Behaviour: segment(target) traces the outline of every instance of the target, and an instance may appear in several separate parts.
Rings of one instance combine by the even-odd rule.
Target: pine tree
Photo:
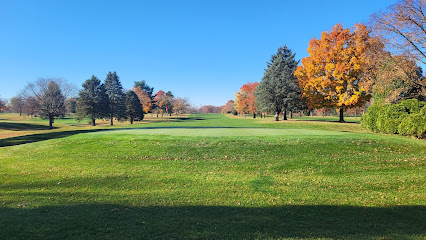
[[[154,98],[153,94],[154,88],[149,86],[146,82],[147,81],[143,80],[141,81],[135,81],[134,84],[133,88],[138,88],[139,86],[141,90],[145,90],[145,91],[149,96],[152,100]]]
[[[108,117],[109,104],[109,100],[104,86],[98,78],[92,75],[91,79],[86,80],[82,85],[83,89],[79,91],[79,96],[77,100],[77,105],[76,109],[77,113],[77,120],[81,120],[88,117],[91,121],[93,127],[97,124],[94,122],[98,119]]]
[[[295,105],[295,101],[299,101],[300,96],[296,77],[293,75],[299,62],[295,60],[295,54],[285,46],[279,48],[276,55],[273,55],[269,63],[267,63],[267,68],[261,81],[256,89],[256,101],[258,108],[262,111],[275,111],[275,120],[279,121],[279,114],[284,110],[284,120],[287,120],[287,110],[293,105]]]
[[[143,120],[144,116],[143,109],[138,97],[135,92],[132,91],[128,91],[125,96],[126,114],[126,115],[132,125],[134,120]]]
[[[118,120],[124,119],[126,118],[125,99],[125,94],[123,93],[123,89],[120,81],[118,76],[117,76],[116,72],[111,73],[110,71],[107,75],[105,82],[105,87],[109,100],[109,113],[111,125],[113,125],[113,121],[114,117]]]

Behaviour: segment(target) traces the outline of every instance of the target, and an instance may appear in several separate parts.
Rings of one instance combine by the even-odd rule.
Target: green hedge
[[[378,115],[377,120],[377,127],[379,132],[396,134],[397,132],[398,134],[398,126],[401,124],[402,120],[408,116],[408,113],[406,107],[400,104],[390,104],[392,105],[387,105],[381,108]]]
[[[426,136],[426,119],[425,115],[417,114],[411,114],[411,115],[405,118],[401,123],[398,128],[398,130],[401,135],[414,136],[418,138],[425,138]]]
[[[380,111],[383,106],[382,104],[375,103],[369,107],[366,113],[362,116],[361,121],[361,125],[365,128],[375,132],[379,132],[377,125],[377,119]]]
[[[375,132],[390,133],[396,134],[398,133],[402,135],[413,136],[420,138],[426,138],[426,102],[421,102],[415,99],[411,99],[403,101],[398,104],[374,104],[368,108],[367,112],[361,119],[361,123],[363,127]]]
[[[426,106],[426,102],[419,101],[416,99],[410,99],[408,100],[403,101],[398,105],[405,107],[409,114],[415,114],[420,113],[421,109],[425,106]]]

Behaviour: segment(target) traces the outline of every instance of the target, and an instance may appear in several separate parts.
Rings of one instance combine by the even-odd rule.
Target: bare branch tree
[[[70,97],[74,94],[75,88],[73,85],[69,84],[64,80],[60,78],[40,78],[33,83],[29,83],[24,90],[26,97],[32,101],[27,102],[28,104],[28,112],[34,113],[37,110],[38,110],[41,116],[49,119],[49,129],[52,129],[52,125],[55,117],[59,117],[64,116],[66,108],[65,105],[65,101],[66,97]],[[37,107],[40,109],[34,109]]]
[[[426,0],[402,0],[397,3],[390,6],[385,10],[371,15],[370,19],[373,32],[384,41],[389,51],[396,55],[404,54],[426,65],[426,18],[425,14],[426,8]]]

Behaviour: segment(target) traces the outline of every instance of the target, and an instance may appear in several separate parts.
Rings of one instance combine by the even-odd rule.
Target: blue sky
[[[302,0],[296,1],[249,1],[212,1],[208,0],[190,1],[183,0],[167,1],[41,1],[0,0],[0,28],[1,32],[0,45],[0,98],[11,98],[27,84],[41,77],[61,77],[80,88],[82,83],[93,75],[104,80],[108,71],[117,71],[124,88],[130,89],[135,81],[145,80],[155,90],[172,91],[176,96],[188,98],[195,105],[224,105],[244,83],[261,80],[267,62],[280,46],[286,45],[295,52],[298,59],[306,57],[309,40],[328,30],[338,22],[349,28],[356,23],[368,21],[369,15],[396,2],[387,0],[327,1]]]

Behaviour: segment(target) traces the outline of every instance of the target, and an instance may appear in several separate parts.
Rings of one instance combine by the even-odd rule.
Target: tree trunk
[[[97,119],[93,118],[92,119],[92,126],[96,126],[95,121]]]
[[[290,119],[293,119],[293,111],[291,109],[290,114]]]
[[[157,119],[159,116],[158,111],[157,113]]]
[[[256,113],[253,113],[253,118],[256,118]]]
[[[302,111],[299,112],[299,117],[302,117]]]
[[[133,124],[134,119],[131,117],[130,119],[130,123]]]
[[[287,109],[284,109],[283,116],[283,120],[287,120]]]
[[[340,123],[344,123],[344,122],[343,107],[340,108],[339,121]]]
[[[54,117],[53,116],[49,116],[49,129],[53,129],[53,119]]]
[[[114,109],[111,107],[110,123],[111,127],[113,124],[113,119],[114,113]]]
[[[279,116],[280,112],[276,112],[275,119],[275,121],[279,121]]]

